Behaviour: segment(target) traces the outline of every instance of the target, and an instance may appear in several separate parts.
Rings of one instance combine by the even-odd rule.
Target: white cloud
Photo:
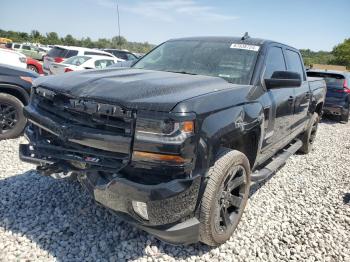
[[[118,1],[120,13],[125,12],[133,14],[137,16],[143,16],[154,20],[166,22],[176,22],[177,19],[182,18],[189,17],[194,20],[217,21],[226,21],[238,19],[237,16],[226,15],[219,12],[216,7],[201,4],[194,0],[140,0],[133,4],[128,3],[125,1]],[[96,1],[101,5],[109,8],[114,7],[115,9],[116,5],[115,0],[100,0]]]

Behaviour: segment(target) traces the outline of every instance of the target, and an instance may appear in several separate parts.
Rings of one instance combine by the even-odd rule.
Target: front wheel
[[[217,246],[225,242],[229,239],[239,223],[248,199],[250,186],[250,166],[247,157],[241,152],[234,150],[227,150],[222,155],[209,170],[208,176],[208,180],[201,203],[200,210],[200,241],[211,246]]]

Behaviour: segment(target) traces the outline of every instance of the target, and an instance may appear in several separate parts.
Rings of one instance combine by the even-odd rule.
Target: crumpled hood
[[[41,77],[34,81],[34,86],[42,86],[54,91],[60,92],[71,95],[75,97],[100,100],[99,101],[116,103],[122,106],[129,108],[169,112],[176,104],[187,99],[213,92],[234,87],[235,85],[231,84],[220,78],[214,77],[195,75],[190,75],[166,72],[124,68],[118,69],[95,70],[88,70],[80,72],[71,72],[56,76]]]

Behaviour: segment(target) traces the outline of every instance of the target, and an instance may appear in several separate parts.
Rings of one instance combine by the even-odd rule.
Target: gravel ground
[[[230,241],[220,247],[212,249],[200,244],[188,246],[173,246],[162,243],[150,235],[134,228],[119,220],[105,209],[95,204],[78,184],[41,177],[33,171],[29,171],[33,166],[19,162],[17,154],[18,143],[24,138],[0,142],[0,261],[122,261],[126,260],[145,261],[266,261],[287,261],[291,260],[314,261],[350,261],[350,136],[350,124],[342,124],[326,121],[320,125],[316,143],[313,152],[306,156],[300,155],[293,156],[281,170],[263,185],[258,185],[254,187],[242,220]]]

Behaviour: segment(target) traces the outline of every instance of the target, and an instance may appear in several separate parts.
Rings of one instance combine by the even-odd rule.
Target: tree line
[[[56,32],[49,32],[45,34],[41,34],[38,30],[33,30],[29,33],[23,32],[9,31],[1,30],[0,28],[0,37],[10,38],[15,42],[27,42],[38,43],[46,45],[53,45],[57,44],[64,45],[79,46],[91,48],[107,48],[126,49],[132,52],[146,53],[155,46],[147,42],[139,43],[141,42],[130,42],[124,37],[115,36],[110,39],[106,38],[101,38],[95,41],[88,37],[78,39],[69,34],[64,37],[60,37]],[[316,52],[309,49],[302,49],[300,50],[306,65],[319,64],[326,64],[341,65],[346,66],[350,71],[350,37],[333,48],[332,52],[320,51]]]
[[[110,39],[105,38],[101,38],[95,41],[88,37],[78,39],[69,34],[64,37],[60,37],[56,32],[49,32],[45,34],[41,34],[38,30],[33,30],[29,33],[25,32],[8,31],[0,29],[0,37],[8,38],[15,42],[23,43],[21,42],[39,43],[45,45],[61,45],[78,46],[90,48],[105,48],[126,49],[132,52],[145,53],[151,50],[155,46],[147,42],[139,43],[141,42],[132,42],[128,41],[125,37],[121,36],[121,37],[116,36]]]

